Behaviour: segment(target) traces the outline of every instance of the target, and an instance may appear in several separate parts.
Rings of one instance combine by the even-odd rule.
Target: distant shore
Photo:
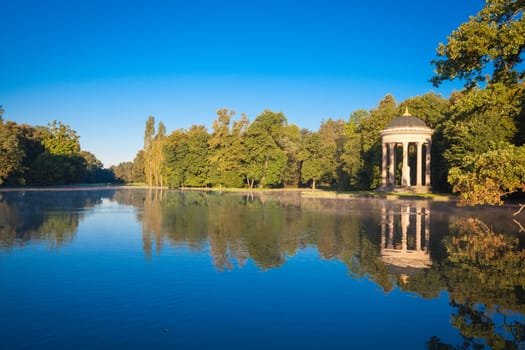
[[[221,188],[217,187],[209,188],[196,188],[184,187],[173,189],[166,187],[151,187],[144,184],[99,184],[82,184],[68,185],[46,186],[20,186],[0,187],[0,192],[27,191],[68,191],[91,190],[143,189],[160,190],[197,191],[215,192],[238,193],[246,193],[250,194],[261,193],[275,194],[282,193],[299,192],[303,198],[365,198],[400,199],[422,199],[436,201],[442,201],[455,200],[454,195],[444,194],[421,194],[397,192],[353,191],[338,191],[319,189],[313,190],[306,188],[290,188],[262,189],[256,188],[252,189],[244,188]]]

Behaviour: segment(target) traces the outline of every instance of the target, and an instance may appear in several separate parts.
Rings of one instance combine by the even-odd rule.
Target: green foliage
[[[345,141],[342,153],[340,157],[342,170],[347,174],[348,178],[347,186],[351,189],[361,189],[365,187],[361,184],[360,174],[364,166],[364,162],[361,153],[361,136],[359,130],[358,130],[361,119],[369,117],[369,112],[364,110],[358,110],[351,114],[349,122],[345,126],[344,132],[345,136]]]
[[[493,144],[497,144],[501,142],[510,142],[514,137],[516,132],[515,117],[519,111],[508,99],[515,94],[500,83],[483,89],[474,89],[455,94],[452,99],[451,120],[444,122],[444,130],[449,146],[444,155],[451,167],[464,167],[463,160],[468,156],[479,155],[493,148]]]
[[[493,83],[500,82],[507,84],[515,84],[524,78],[522,62],[525,45],[525,19],[523,15],[525,4],[522,0],[487,0],[484,7],[475,16],[471,16],[469,20],[451,33],[446,44],[440,43],[437,49],[437,55],[442,58],[432,61],[436,66],[436,76],[431,79],[432,83],[436,86],[446,80],[458,79],[465,80],[467,87],[472,87],[477,84],[488,80]]]
[[[122,162],[117,165],[110,168],[111,170],[114,174],[116,181],[126,183],[130,183],[134,182],[134,162]]]
[[[395,117],[400,115],[397,105],[393,96],[388,94],[379,103],[377,108],[371,110],[370,113],[360,116],[359,123],[356,131],[360,134],[361,152],[361,157],[363,161],[363,166],[360,170],[359,176],[362,189],[375,189],[380,183],[381,150],[380,131],[386,128],[389,122],[393,120]]]
[[[152,145],[155,134],[155,119],[153,116],[149,116],[146,122],[144,137],[144,145],[143,149],[144,159],[144,172],[146,181],[149,186],[153,186],[154,182],[154,169],[152,149]]]
[[[144,150],[139,150],[136,155],[133,161],[133,182],[141,183],[146,181],[145,174],[145,165],[144,154]]]
[[[17,131],[13,123],[4,123],[0,117],[0,185],[4,182],[6,178],[20,166],[23,158],[23,152],[19,146],[19,143]]]
[[[345,190],[348,186],[349,177],[343,166],[343,156],[344,158],[345,145],[347,141],[346,129],[346,123],[342,120],[333,120],[330,118],[327,120],[322,122],[318,131],[323,145],[323,150],[325,161],[326,173],[324,179],[323,179],[328,185],[333,186],[340,190]]]
[[[299,154],[301,150],[301,131],[297,125],[291,124],[283,128],[281,138],[279,143],[287,156],[287,162],[281,180],[284,186],[293,187],[298,187],[301,180],[301,161],[299,158]]]
[[[245,115],[241,115],[241,119],[231,122],[235,112],[222,109],[217,111],[218,116],[213,125],[213,132],[208,142],[209,148],[208,156],[209,162],[209,180],[214,186],[237,187],[243,187],[244,183],[244,176],[243,161],[246,156],[246,152],[244,142],[244,134],[249,123],[248,119]]]
[[[452,95],[450,99],[452,107],[450,120],[443,123],[443,139],[448,145],[443,154],[450,167],[449,181],[456,191],[461,193],[463,204],[499,204],[501,193],[516,190],[515,184],[506,183],[503,178],[488,173],[486,178],[481,178],[477,170],[479,166],[474,164],[476,158],[491,151],[502,142],[514,142],[519,145],[525,143],[525,98],[523,82],[524,74],[522,62],[525,45],[525,2],[521,0],[487,0],[483,9],[451,33],[446,44],[441,43],[437,50],[439,59],[432,61],[436,66],[436,75],[431,80],[436,87],[444,81],[457,79],[465,81],[466,90]],[[514,171],[501,164],[499,170],[515,179]],[[481,82],[484,86],[479,88]]]
[[[67,125],[55,120],[51,123],[48,124],[48,128],[42,130],[41,135],[42,143],[47,151],[52,155],[73,156],[78,155],[80,151],[80,146],[79,137],[76,132]]]
[[[208,145],[209,135],[204,126],[192,126],[189,131],[181,130],[176,130],[166,139],[164,152],[167,180],[167,184],[172,187],[206,187],[209,181],[208,176],[209,169],[208,156]]]
[[[81,150],[78,134],[69,126],[57,121],[48,124],[48,127],[34,127],[27,125],[19,125],[13,122],[4,122],[0,117],[0,184],[19,185],[53,185],[72,184],[82,182],[110,182],[115,180],[111,171],[104,169],[101,162],[92,154]]]
[[[302,150],[299,155],[299,159],[302,161],[301,176],[303,182],[311,182],[312,189],[316,190],[316,183],[322,179],[325,174],[330,173],[330,153],[326,152],[328,148],[323,142],[319,133],[310,133],[303,138],[303,145]]]
[[[449,177],[449,181],[453,186],[453,191],[460,194],[459,205],[466,205],[493,204],[502,204],[502,196],[516,191],[525,189],[525,146],[519,147],[506,143],[498,144],[496,149],[491,150],[477,156],[469,156],[464,159],[464,168],[454,167],[450,169]]]
[[[248,128],[246,133],[245,142],[247,152],[245,160],[246,164],[246,177],[250,187],[257,183],[259,187],[272,186],[280,185],[287,162],[287,156],[281,145],[283,131],[287,125],[286,117],[281,113],[276,113],[269,110],[266,110],[258,116]]]

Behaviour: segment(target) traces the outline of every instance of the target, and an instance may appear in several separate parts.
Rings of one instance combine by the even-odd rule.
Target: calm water
[[[478,345],[488,348],[525,349],[525,233],[518,232],[525,221],[525,212],[513,218],[514,207],[482,209],[457,209],[453,203],[421,201],[398,201],[355,199],[308,199],[294,193],[246,196],[238,194],[209,194],[197,192],[130,190],[0,192],[0,349],[428,349],[473,348]]]

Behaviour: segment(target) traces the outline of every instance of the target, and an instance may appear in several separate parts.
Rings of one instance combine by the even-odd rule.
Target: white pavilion
[[[420,193],[430,192],[431,187],[430,164],[431,159],[430,155],[432,142],[431,138],[433,131],[420,119],[409,114],[408,107],[404,114],[393,119],[384,130],[380,131],[382,147],[382,157],[381,184],[377,190],[380,191],[408,191]],[[401,169],[397,169],[396,151],[398,147],[402,147],[402,164]],[[412,155],[409,160],[409,148]]]

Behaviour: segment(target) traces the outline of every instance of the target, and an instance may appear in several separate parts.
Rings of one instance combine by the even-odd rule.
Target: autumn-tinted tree
[[[453,191],[460,193],[459,205],[498,204],[502,204],[501,198],[506,195],[519,190],[525,190],[525,146],[518,147],[510,144],[499,144],[495,150],[488,151],[478,156],[465,157],[471,161],[461,167],[452,167],[450,170],[449,180],[453,187]]]
[[[10,174],[18,169],[22,161],[24,155],[19,146],[19,142],[16,128],[14,123],[5,123],[1,117],[0,120],[0,186]],[[0,112],[4,112],[1,109]]]
[[[152,154],[152,145],[155,134],[155,118],[150,115],[146,121],[146,125],[144,135],[144,144],[143,148],[144,162],[144,169],[145,179],[148,186],[153,186],[154,182],[154,174]]]
[[[153,185],[159,187],[164,186],[165,174],[166,173],[165,168],[164,153],[166,133],[166,129],[163,123],[159,122],[157,130],[157,134],[153,139],[151,143],[150,155],[150,161],[151,169],[153,180]]]

